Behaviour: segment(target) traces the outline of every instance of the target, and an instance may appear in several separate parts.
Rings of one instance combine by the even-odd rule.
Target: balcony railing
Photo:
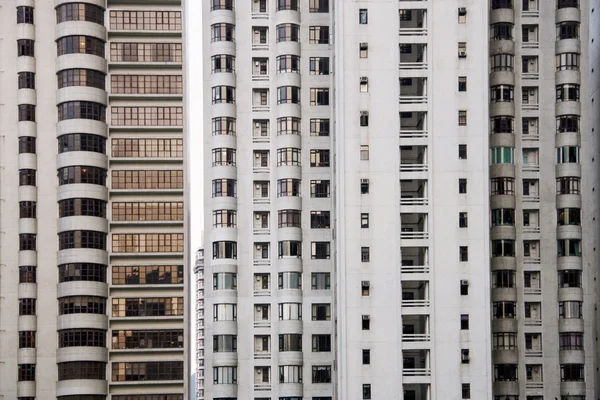
[[[270,141],[270,137],[268,136],[253,136],[253,143],[269,143]]]
[[[539,104],[529,103],[526,103],[522,104],[522,109],[528,111],[534,111],[539,110]]]
[[[401,232],[401,239],[427,239],[430,237],[429,236],[428,232],[410,232],[406,231],[408,232]]]
[[[425,62],[400,62],[399,65],[399,69],[402,70],[423,70],[428,68],[428,64]]]
[[[268,81],[269,79],[269,75],[265,74],[253,74],[252,77],[252,81]]]
[[[254,355],[254,359],[271,359],[271,352],[265,351],[267,352],[255,352]]]
[[[524,226],[523,229],[523,233],[540,233],[540,227],[538,226]]]
[[[403,172],[427,172],[428,170],[428,165],[426,164],[418,164],[414,163],[416,164],[400,164],[400,171]]]
[[[522,79],[526,80],[539,79],[539,73],[527,72],[526,73],[522,73]]]
[[[537,295],[541,294],[541,288],[537,288],[525,287],[524,290],[524,294],[530,294]]]
[[[254,204],[270,204],[270,198],[268,197],[260,197],[258,198],[254,198],[253,201]]]
[[[270,108],[270,106],[268,105],[252,105],[252,111],[257,112],[268,112]]]
[[[401,130],[399,134],[400,138],[412,139],[417,138],[427,138],[429,133],[425,130]]]
[[[400,94],[399,99],[400,104],[423,104],[427,103],[428,99],[427,96],[417,96],[401,95]]]
[[[257,391],[270,391],[272,387],[271,384],[272,383],[255,383],[254,386],[254,390]]]
[[[542,326],[542,321],[541,319],[527,318],[523,321],[525,322],[525,326]]]
[[[542,357],[542,350],[526,349],[525,352],[525,356],[528,357]]]
[[[533,382],[530,381],[526,382],[526,389],[543,389],[543,382]]]
[[[523,167],[523,171],[532,172],[539,172],[540,168],[540,166],[535,164],[524,164]]]
[[[538,48],[539,46],[539,42],[536,42],[530,41],[528,42],[522,42],[522,48],[527,49],[531,49]]]
[[[428,198],[416,197],[408,197],[404,198],[401,198],[400,203],[400,205],[404,205],[408,206],[413,205],[428,205]]]
[[[266,235],[270,234],[270,229],[268,228],[254,228],[253,230],[253,234],[256,235]]]
[[[432,339],[431,338],[430,334],[424,334],[402,334],[402,341],[405,342],[428,342]]]
[[[420,266],[416,266],[412,265],[414,266],[401,266],[401,273],[429,273],[430,269],[431,268],[427,265]]]
[[[262,321],[254,321],[254,327],[257,328],[270,328],[271,326],[271,321],[266,321],[260,320]]]
[[[266,43],[253,43],[252,46],[252,50],[267,50],[269,49],[269,45]]]
[[[526,264],[540,264],[541,260],[540,257],[525,256],[523,262]]]
[[[540,200],[540,199],[539,195],[526,195],[528,196],[523,196],[523,201],[526,202],[539,202]]]
[[[402,36],[422,36],[427,35],[427,28],[399,28],[399,35]]]
[[[402,300],[401,305],[403,307],[427,307],[431,304],[429,300],[422,299],[424,300]]]
[[[253,261],[253,265],[256,266],[268,266],[271,264],[270,259],[254,259]]]
[[[404,368],[402,372],[403,376],[430,376],[431,374],[431,369],[429,368]]]
[[[254,296],[257,297],[271,296],[271,291],[268,289],[255,289],[254,292]]]

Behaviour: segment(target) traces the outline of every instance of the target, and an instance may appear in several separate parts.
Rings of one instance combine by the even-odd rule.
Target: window
[[[283,166],[287,165],[288,166],[295,165],[299,166],[301,158],[301,150],[296,148],[281,148],[277,150],[277,166]]]
[[[296,352],[302,352],[302,334],[279,334],[279,352],[287,352],[291,351]]]
[[[467,77],[459,77],[458,80],[458,91],[461,92],[466,92],[467,90]]]
[[[35,315],[36,313],[36,299],[28,298],[21,298],[23,299],[19,299],[19,315]]]
[[[362,352],[362,364],[365,365],[369,365],[371,359],[370,350],[366,349],[363,349]]]
[[[579,0],[558,0],[557,5],[557,7],[558,9],[571,7],[575,8],[579,8]]]
[[[58,336],[59,348],[72,347],[106,347],[106,331],[98,329],[66,329],[64,330],[58,330]],[[113,343],[113,348],[116,348]],[[114,335],[113,340],[114,342]]]
[[[493,166],[493,164],[514,164],[514,147],[495,147],[490,149],[490,162]]]
[[[561,364],[560,367],[561,382],[576,381],[584,381],[585,379],[584,368],[584,364]]]
[[[102,232],[85,230],[78,230],[76,231],[68,231],[60,232],[58,236],[59,240],[59,250],[81,248],[106,250],[106,233]],[[114,247],[112,251],[117,251]]]
[[[490,122],[491,122],[491,134],[504,133],[514,133],[514,118],[510,116],[499,116],[497,117],[493,117]]]
[[[19,186],[35,186],[36,184],[36,170],[30,169],[22,169],[20,170],[19,171]]]
[[[490,36],[491,40],[513,40],[513,32],[514,24],[505,22],[501,22],[497,23],[491,25],[490,30]]]
[[[278,197],[282,197],[295,196],[295,197],[300,196],[300,180],[296,179],[281,179],[277,181]]]
[[[495,102],[514,102],[514,86],[510,85],[497,85],[490,87],[490,101],[494,103]]]
[[[464,364],[469,364],[470,359],[469,354],[469,349],[461,349],[461,363]]]
[[[94,296],[69,296],[60,298],[58,302],[58,309],[59,315],[78,314],[106,314],[106,298]]]
[[[276,58],[277,73],[300,73],[300,57],[296,55],[281,55]]]
[[[464,262],[468,261],[468,247],[466,246],[460,246],[459,249],[459,260],[460,262]]]
[[[460,293],[463,297],[464,296],[468,295],[469,282],[466,280],[461,280],[460,283]]]
[[[98,71],[87,69],[67,69],[57,72],[58,88],[77,86],[92,87],[105,90],[106,75],[103,73]],[[113,75],[112,80],[114,83],[118,77]],[[130,84],[128,87],[131,88],[131,79],[128,79]],[[120,86],[122,86],[124,91],[124,82],[122,82]],[[120,76],[124,80],[124,76]],[[116,82],[114,86],[117,86]],[[132,87],[138,87],[136,85]]]
[[[458,190],[459,194],[466,194],[467,192],[467,179],[459,179],[458,186]]]
[[[18,88],[21,89],[35,89],[35,73],[31,72],[19,72],[18,77]]]
[[[213,290],[233,290],[237,289],[237,274],[233,273],[227,273],[213,273]]]
[[[59,272],[59,282],[85,281],[106,282],[106,272],[107,266],[102,264],[84,263],[71,263],[69,264],[62,264],[58,266]]]
[[[299,0],[278,0],[277,3],[277,11],[284,10],[299,10],[298,1]]]
[[[237,352],[237,335],[213,335],[213,352],[217,353],[218,352]]]
[[[312,366],[312,383],[331,383],[331,366]]]
[[[302,320],[302,303],[279,303],[279,320]]]
[[[312,304],[312,320],[315,321],[327,321],[331,320],[331,305],[329,304]]]
[[[495,319],[512,319],[516,317],[516,302],[505,301],[493,302],[493,308],[492,317]]]
[[[35,381],[36,364],[19,364],[18,367],[18,381]]]
[[[580,85],[569,83],[571,84],[564,84],[556,86],[556,102],[569,101],[579,101],[580,97]]]
[[[18,54],[19,58],[21,56],[27,56],[34,57],[34,50],[35,44],[34,40],[26,39],[18,39],[17,42]]]
[[[36,332],[34,331],[19,331],[19,348],[36,348],[35,344]]]
[[[34,266],[19,266],[19,283],[36,283],[36,267]]]
[[[310,152],[310,167],[330,167],[330,150],[318,149],[311,149]]]
[[[212,148],[212,166],[235,166],[236,162],[236,153],[235,149],[227,148]]]
[[[71,216],[94,216],[102,218],[106,218],[106,202],[103,200],[88,198],[69,198],[65,200],[61,200],[58,202],[59,208],[59,218]]]
[[[282,290],[291,289],[302,289],[302,277],[301,273],[297,272],[283,272],[278,274],[278,289]]]
[[[359,43],[359,57],[362,58],[368,58],[368,43],[364,42],[360,42],[362,43]]]
[[[212,104],[217,104],[224,103],[235,104],[235,87],[229,86],[218,86],[212,88]]]
[[[583,350],[583,333],[577,332],[568,332],[566,333],[559,333],[559,350]]]
[[[469,315],[467,314],[461,314],[460,321],[460,329],[463,330],[468,330],[469,328]]]
[[[296,86],[285,86],[277,88],[277,100],[278,104],[300,104],[300,88]]]
[[[327,334],[320,334],[316,335],[312,335],[312,352],[331,352],[331,335]]]
[[[466,19],[467,11],[466,7],[459,7],[458,10],[458,22],[459,24],[463,24],[466,23]]]
[[[309,57],[309,75],[330,75],[330,66],[329,57]]]
[[[161,284],[183,284],[183,265],[146,265],[122,266],[112,265],[112,283],[115,285],[125,285],[150,284],[154,285]]]
[[[330,119],[319,118],[321,119],[310,119],[310,136],[329,136],[330,132]]]
[[[231,241],[214,241],[213,244],[213,259],[237,259],[237,242]]]
[[[498,9],[502,9],[506,8],[511,9],[513,8],[512,0],[492,0],[491,2],[491,6],[493,10]]]
[[[144,158],[179,158],[183,157],[183,139],[112,139],[111,144],[112,157]],[[84,134],[72,134],[76,144],[78,139],[82,141],[85,146],[91,150],[85,150],[105,153],[104,149],[105,139],[99,136]],[[70,138],[72,135],[64,135],[64,137]],[[94,145],[88,145],[89,141]]]
[[[105,56],[105,43],[103,40],[89,36],[73,35],[75,36],[70,36],[62,37],[57,40],[57,56],[72,54],[86,54],[93,55],[104,58]]]
[[[370,330],[370,316],[368,315],[362,315],[362,330]]]
[[[360,188],[361,194],[368,194],[369,192],[369,179],[361,179],[360,184]]]
[[[330,224],[330,211],[311,211],[311,229],[330,229],[331,225]]]
[[[302,242],[298,241],[278,241],[278,258],[290,257],[294,257],[301,258],[301,246]]]
[[[458,45],[458,57],[461,58],[466,58],[467,54],[466,49],[466,42],[459,42]]]
[[[369,125],[369,112],[367,111],[361,111],[360,114],[360,126],[363,127],[368,127]]]
[[[177,31],[182,29],[182,13],[179,11],[152,11],[148,10],[140,11],[128,11],[116,10],[110,12],[110,28],[113,30],[129,30],[136,31],[140,30],[157,31]],[[213,0],[211,8],[213,10],[219,9],[228,10],[233,10],[233,0]]]
[[[557,148],[557,163],[561,164],[562,163],[580,163],[580,148],[577,146],[563,146]]]
[[[459,215],[459,226],[460,228],[464,228],[468,227],[468,216],[467,212],[460,212]]]
[[[467,159],[467,145],[465,144],[459,144],[458,147],[458,157],[460,160],[464,160]]]
[[[309,44],[329,44],[329,26],[309,26]]]
[[[226,23],[218,23],[211,25],[211,42],[226,41],[234,42],[235,41],[234,37],[235,33],[235,25]],[[112,52],[112,43],[111,45],[111,54]],[[137,51],[135,51],[135,55],[137,56]],[[137,46],[135,46],[135,50],[137,50]]]
[[[370,260],[370,248],[368,247],[361,247],[361,262],[369,262]]]
[[[492,209],[491,212],[491,222],[492,226],[514,226],[515,222],[515,209]]]
[[[370,295],[370,281],[361,281],[361,295],[365,297],[371,296]]]
[[[290,227],[301,228],[301,210],[278,210],[278,227],[282,228],[286,227]],[[311,226],[312,224],[312,216],[311,218]]]
[[[492,257],[515,257],[515,241],[508,239],[501,239],[497,240],[492,240],[491,245],[491,249]]]
[[[237,184],[236,180],[230,179],[218,179],[212,181],[212,197],[236,197]]]
[[[183,400],[183,394],[157,394],[159,395],[153,394],[146,395],[112,395],[112,400]],[[71,399],[74,400],[103,400],[101,399]],[[72,400],[70,399],[63,399],[66,400]]]
[[[329,11],[329,0],[310,0],[309,5],[309,12],[314,13],[328,13]]]
[[[112,349],[164,349],[183,348],[184,343],[183,336],[183,330],[112,330]],[[218,350],[225,351],[225,345],[233,345],[235,350],[235,335],[222,335],[222,337],[233,338],[233,344],[226,339],[221,342],[226,342],[224,346],[216,348]],[[104,342],[104,335],[99,341]]]
[[[331,282],[330,273],[326,272],[320,272],[316,273],[311,273],[311,290],[329,290],[331,286]]]
[[[369,228],[369,213],[361,213],[361,228]]]
[[[360,148],[360,160],[364,161],[369,160],[369,146],[367,145],[361,145]]]
[[[516,333],[493,333],[493,350],[515,350],[517,349],[516,345],[517,339]]]
[[[36,251],[37,245],[36,246],[37,241],[36,239],[38,235],[34,234],[19,234],[19,251]]]
[[[494,178],[490,180],[490,185],[491,195],[514,195],[514,178]]]
[[[579,34],[579,26],[580,28],[579,22],[573,21],[567,21],[556,24],[556,34],[558,40],[569,39],[578,39],[580,35]]]
[[[35,122],[36,120],[36,107],[35,105],[27,104],[19,104],[18,107],[18,121],[30,121]]]
[[[88,119],[102,122],[106,122],[106,108],[103,104],[85,101],[72,101],[68,102],[65,102],[58,105],[58,120],[60,121],[74,119]],[[115,124],[114,116],[113,118],[112,123]]]
[[[562,116],[559,116],[556,121],[557,133],[568,132],[575,132],[575,133],[579,132],[579,124],[580,120],[579,116],[575,115],[566,115]]]
[[[322,106],[329,105],[329,88],[310,88],[310,105],[315,106]]]
[[[279,367],[279,383],[302,383],[302,365],[284,365]],[[290,398],[290,400],[295,399],[296,398]]]
[[[144,362],[112,362],[112,382],[136,381],[183,380],[184,361],[146,361]],[[235,367],[219,367],[214,369],[224,368],[235,369]]]
[[[558,272],[558,288],[581,287],[582,285],[582,275],[581,271],[575,270],[562,270]]]
[[[570,256],[581,257],[581,239],[561,239],[557,241],[558,255],[560,257]]]
[[[33,7],[23,6],[18,6],[17,9],[17,23],[20,24],[24,23],[29,24],[34,24],[34,9]]]
[[[311,259],[329,259],[330,257],[330,242],[311,242]]]
[[[276,41],[278,42],[291,41],[298,42],[300,37],[300,29],[299,25],[287,23],[288,24],[280,24],[276,26]]]
[[[365,400],[370,400],[371,398],[371,385],[369,384],[363,384],[362,387],[362,399]]]
[[[470,383],[463,383],[462,386],[462,399],[470,399],[471,397]]]
[[[104,26],[104,10],[102,7],[90,4],[82,3],[65,3],[67,4],[62,4],[56,8],[56,15],[57,23],[60,23],[70,21],[82,21],[93,22]]]
[[[557,55],[556,56],[556,71],[569,70],[580,70],[580,54],[576,53],[562,53]]]
[[[237,304],[230,304],[224,303],[226,304],[213,304],[213,321],[237,321]]]
[[[566,194],[580,194],[580,178],[576,177],[563,177],[561,178],[557,178],[557,195]]]
[[[36,138],[34,137],[26,136],[22,136],[18,138],[19,146],[19,154],[28,153],[36,154]]]
[[[458,113],[458,125],[461,126],[466,126],[467,124],[467,111],[465,110],[459,110]]]
[[[557,210],[558,217],[557,220],[558,226],[571,225],[581,225],[581,210],[577,208],[563,208]]]
[[[490,57],[491,63],[491,72],[500,71],[514,71],[514,56],[510,54],[498,54]]]
[[[366,9],[360,9],[359,12],[359,24],[367,24],[368,22],[368,10]]]
[[[330,197],[330,181],[326,180],[313,180],[310,182],[311,190],[311,198],[326,198]]]

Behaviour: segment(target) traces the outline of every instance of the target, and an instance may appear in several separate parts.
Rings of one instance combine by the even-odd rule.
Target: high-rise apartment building
[[[182,2],[177,0],[150,1],[100,0],[66,1],[5,0],[0,4],[0,398],[24,400],[183,400],[188,373],[184,312],[188,274],[185,269],[184,202],[183,25]]]
[[[204,353],[205,349],[204,342],[204,249],[200,248],[196,254],[196,262],[194,271],[196,276],[196,346],[195,373],[196,385],[194,391],[195,400],[204,400]]]
[[[214,0],[204,5],[205,203],[206,260],[204,369],[213,380],[204,380],[204,394],[211,399],[343,400],[402,398],[409,400],[456,399],[527,400],[597,398],[596,345],[596,247],[600,245],[596,221],[599,141],[594,136],[600,116],[594,103],[600,67],[595,26],[600,2],[583,0],[426,0],[400,1],[254,0],[250,1]]]

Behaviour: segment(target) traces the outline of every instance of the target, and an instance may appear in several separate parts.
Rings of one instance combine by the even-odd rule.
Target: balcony
[[[421,400],[430,400],[430,384],[406,383],[403,385],[404,399]]]
[[[400,55],[399,70],[425,70],[429,67],[426,61],[427,51],[426,44],[420,44],[400,43]]]
[[[405,274],[424,273],[429,273],[428,256],[428,247],[408,247],[402,246],[401,249],[402,264],[401,269],[401,273]]]
[[[428,281],[402,281],[402,299],[401,306],[409,308],[420,307],[428,307],[430,304],[428,286]]]
[[[403,350],[403,376],[422,377],[427,377],[431,375],[431,370],[429,364],[429,350],[423,349],[425,350]]]
[[[399,135],[401,139],[424,139],[428,137],[427,126],[426,124],[427,120],[427,112],[401,112],[400,115],[400,135]]]
[[[426,10],[422,9],[403,9],[399,11],[399,17],[400,21],[399,36],[422,36],[427,35],[427,31],[426,22],[427,21]]]
[[[424,213],[401,213],[401,239],[429,239],[428,228],[428,214]]]
[[[402,341],[411,343],[418,342],[429,342],[431,338],[429,331],[429,316],[425,315],[406,315],[408,316],[403,316],[402,321],[403,330],[402,333]]]
[[[410,77],[405,78],[400,78],[400,87],[399,104],[424,104],[428,102],[427,93],[427,78]]]
[[[428,172],[427,155],[427,146],[400,146],[400,172]]]
[[[428,205],[428,199],[427,188],[428,190],[427,180],[400,180],[401,196],[400,205],[407,206],[423,206]]]

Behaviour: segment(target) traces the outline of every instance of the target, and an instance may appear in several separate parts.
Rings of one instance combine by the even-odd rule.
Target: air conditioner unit
[[[256,220],[259,220],[260,219],[260,215],[258,214],[255,215]],[[257,187],[258,189],[258,184]]]
[[[462,280],[460,281],[461,285],[466,286],[470,285],[469,284],[469,281],[467,280]]]
[[[255,128],[260,128],[260,123],[258,122],[255,123]]]
[[[262,370],[260,369],[258,369],[257,372],[257,374],[260,374],[258,375],[262,374]]]
[[[469,360],[469,355],[467,354],[462,354],[461,356],[461,360],[464,362],[468,362]]]
[[[259,61],[255,61],[255,66],[259,66],[260,64],[260,62]]]
[[[257,275],[256,280],[258,282],[262,281],[262,279],[259,275],[258,277]]]
[[[257,245],[256,248],[256,250],[261,250],[262,248],[262,246],[261,245]]]
[[[535,126],[535,121],[530,121],[530,126]]]
[[[262,307],[260,306],[256,306],[256,311],[258,312],[262,311]]]
[[[363,315],[362,318],[364,320],[369,320],[370,318],[370,316],[368,315]]]
[[[256,184],[255,187],[256,189],[260,189],[261,185],[260,184]],[[258,216],[257,214],[257,218],[258,220]]]
[[[369,179],[362,179],[360,180],[361,184],[369,184]]]
[[[365,287],[369,287],[370,285],[370,281],[363,281],[362,280],[361,285]]]
[[[360,111],[360,116],[368,116],[369,114],[369,112],[367,111]]]
[[[459,53],[459,57],[464,58],[468,55],[467,54],[466,51],[460,51]]]
[[[255,153],[255,158],[257,158],[257,159],[261,157],[261,154],[259,153]]]
[[[535,91],[531,90],[533,91],[530,91],[530,96],[534,96],[535,95]]]
[[[535,32],[535,27],[530,27],[529,30],[529,32]]]
[[[536,248],[536,244],[531,244],[531,248],[534,249]]]
[[[368,77],[363,76],[361,77],[360,78],[360,83],[366,83],[364,84],[368,83]]]
[[[466,7],[459,7],[458,11],[459,15],[463,16],[467,14],[467,10]]]

